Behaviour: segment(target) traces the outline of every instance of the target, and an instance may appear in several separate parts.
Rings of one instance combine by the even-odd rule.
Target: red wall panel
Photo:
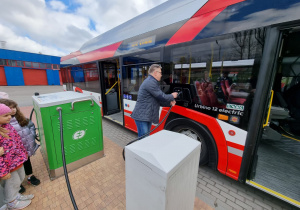
[[[63,85],[63,83],[62,80],[63,82],[62,77],[62,73],[60,69],[59,72],[60,85]]]
[[[7,86],[6,75],[5,74],[4,67],[0,67],[0,86]]]
[[[24,81],[25,85],[48,85],[47,78],[46,70],[36,69],[23,69],[23,73]]]

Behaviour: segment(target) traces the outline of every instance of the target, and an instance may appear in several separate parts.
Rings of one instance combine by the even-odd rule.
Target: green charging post
[[[60,132],[60,123],[59,114],[56,108],[60,107],[62,113],[63,139],[66,163],[69,171],[77,169],[104,156],[101,110],[99,102],[94,96],[84,94],[71,91],[62,92],[38,95],[39,96],[33,96],[33,102],[37,123],[41,147],[41,152],[49,173],[50,179],[54,179],[64,174],[63,167]]]

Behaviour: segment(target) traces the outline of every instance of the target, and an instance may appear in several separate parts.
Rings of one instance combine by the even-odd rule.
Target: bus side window
[[[256,83],[260,61],[262,54],[263,43],[258,41],[255,37],[257,36],[260,30],[249,30],[241,33],[239,32],[222,36],[207,40],[196,40],[192,42],[176,46],[171,49],[171,64],[170,68],[172,75],[172,85],[185,88],[188,87],[191,95],[191,99],[194,104],[191,104],[189,108],[202,112],[211,116],[216,117],[220,111],[221,114],[230,113],[229,115],[236,119],[239,118],[238,123],[233,121],[229,122],[246,130],[251,110],[252,100],[254,96]]]

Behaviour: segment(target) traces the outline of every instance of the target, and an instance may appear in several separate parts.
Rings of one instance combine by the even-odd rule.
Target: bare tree
[[[234,41],[233,45],[235,46],[235,53],[239,60],[240,59],[249,59],[253,57],[255,55],[257,46],[258,46],[258,42],[256,37],[257,35],[255,30],[246,30],[248,31],[238,32],[234,33]],[[256,40],[254,40],[253,35],[254,33]],[[263,38],[260,40],[262,44],[263,42]]]
[[[253,30],[249,30],[247,34],[248,42],[248,59],[252,58],[251,57],[251,55],[252,49],[254,44],[252,40],[252,34]]]
[[[247,35],[247,31],[242,31],[244,32],[238,32],[234,33],[234,36],[235,42],[238,46],[238,48],[236,48],[237,54],[238,52],[239,59],[243,59],[244,52],[246,45]]]
[[[260,28],[253,30],[255,31],[254,35],[256,36],[254,36],[258,43],[261,47],[261,53],[263,52],[265,40],[266,34],[266,28],[264,27],[265,28]]]

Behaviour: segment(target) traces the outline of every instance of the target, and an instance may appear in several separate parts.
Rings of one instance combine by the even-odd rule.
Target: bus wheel
[[[189,126],[183,125],[179,125],[172,129],[175,133],[176,132],[183,134],[200,142],[201,142],[201,148],[200,159],[199,164],[200,166],[205,165],[207,164],[209,159],[208,156],[208,151],[206,143],[203,137],[199,131],[197,131],[198,129],[193,128]]]

